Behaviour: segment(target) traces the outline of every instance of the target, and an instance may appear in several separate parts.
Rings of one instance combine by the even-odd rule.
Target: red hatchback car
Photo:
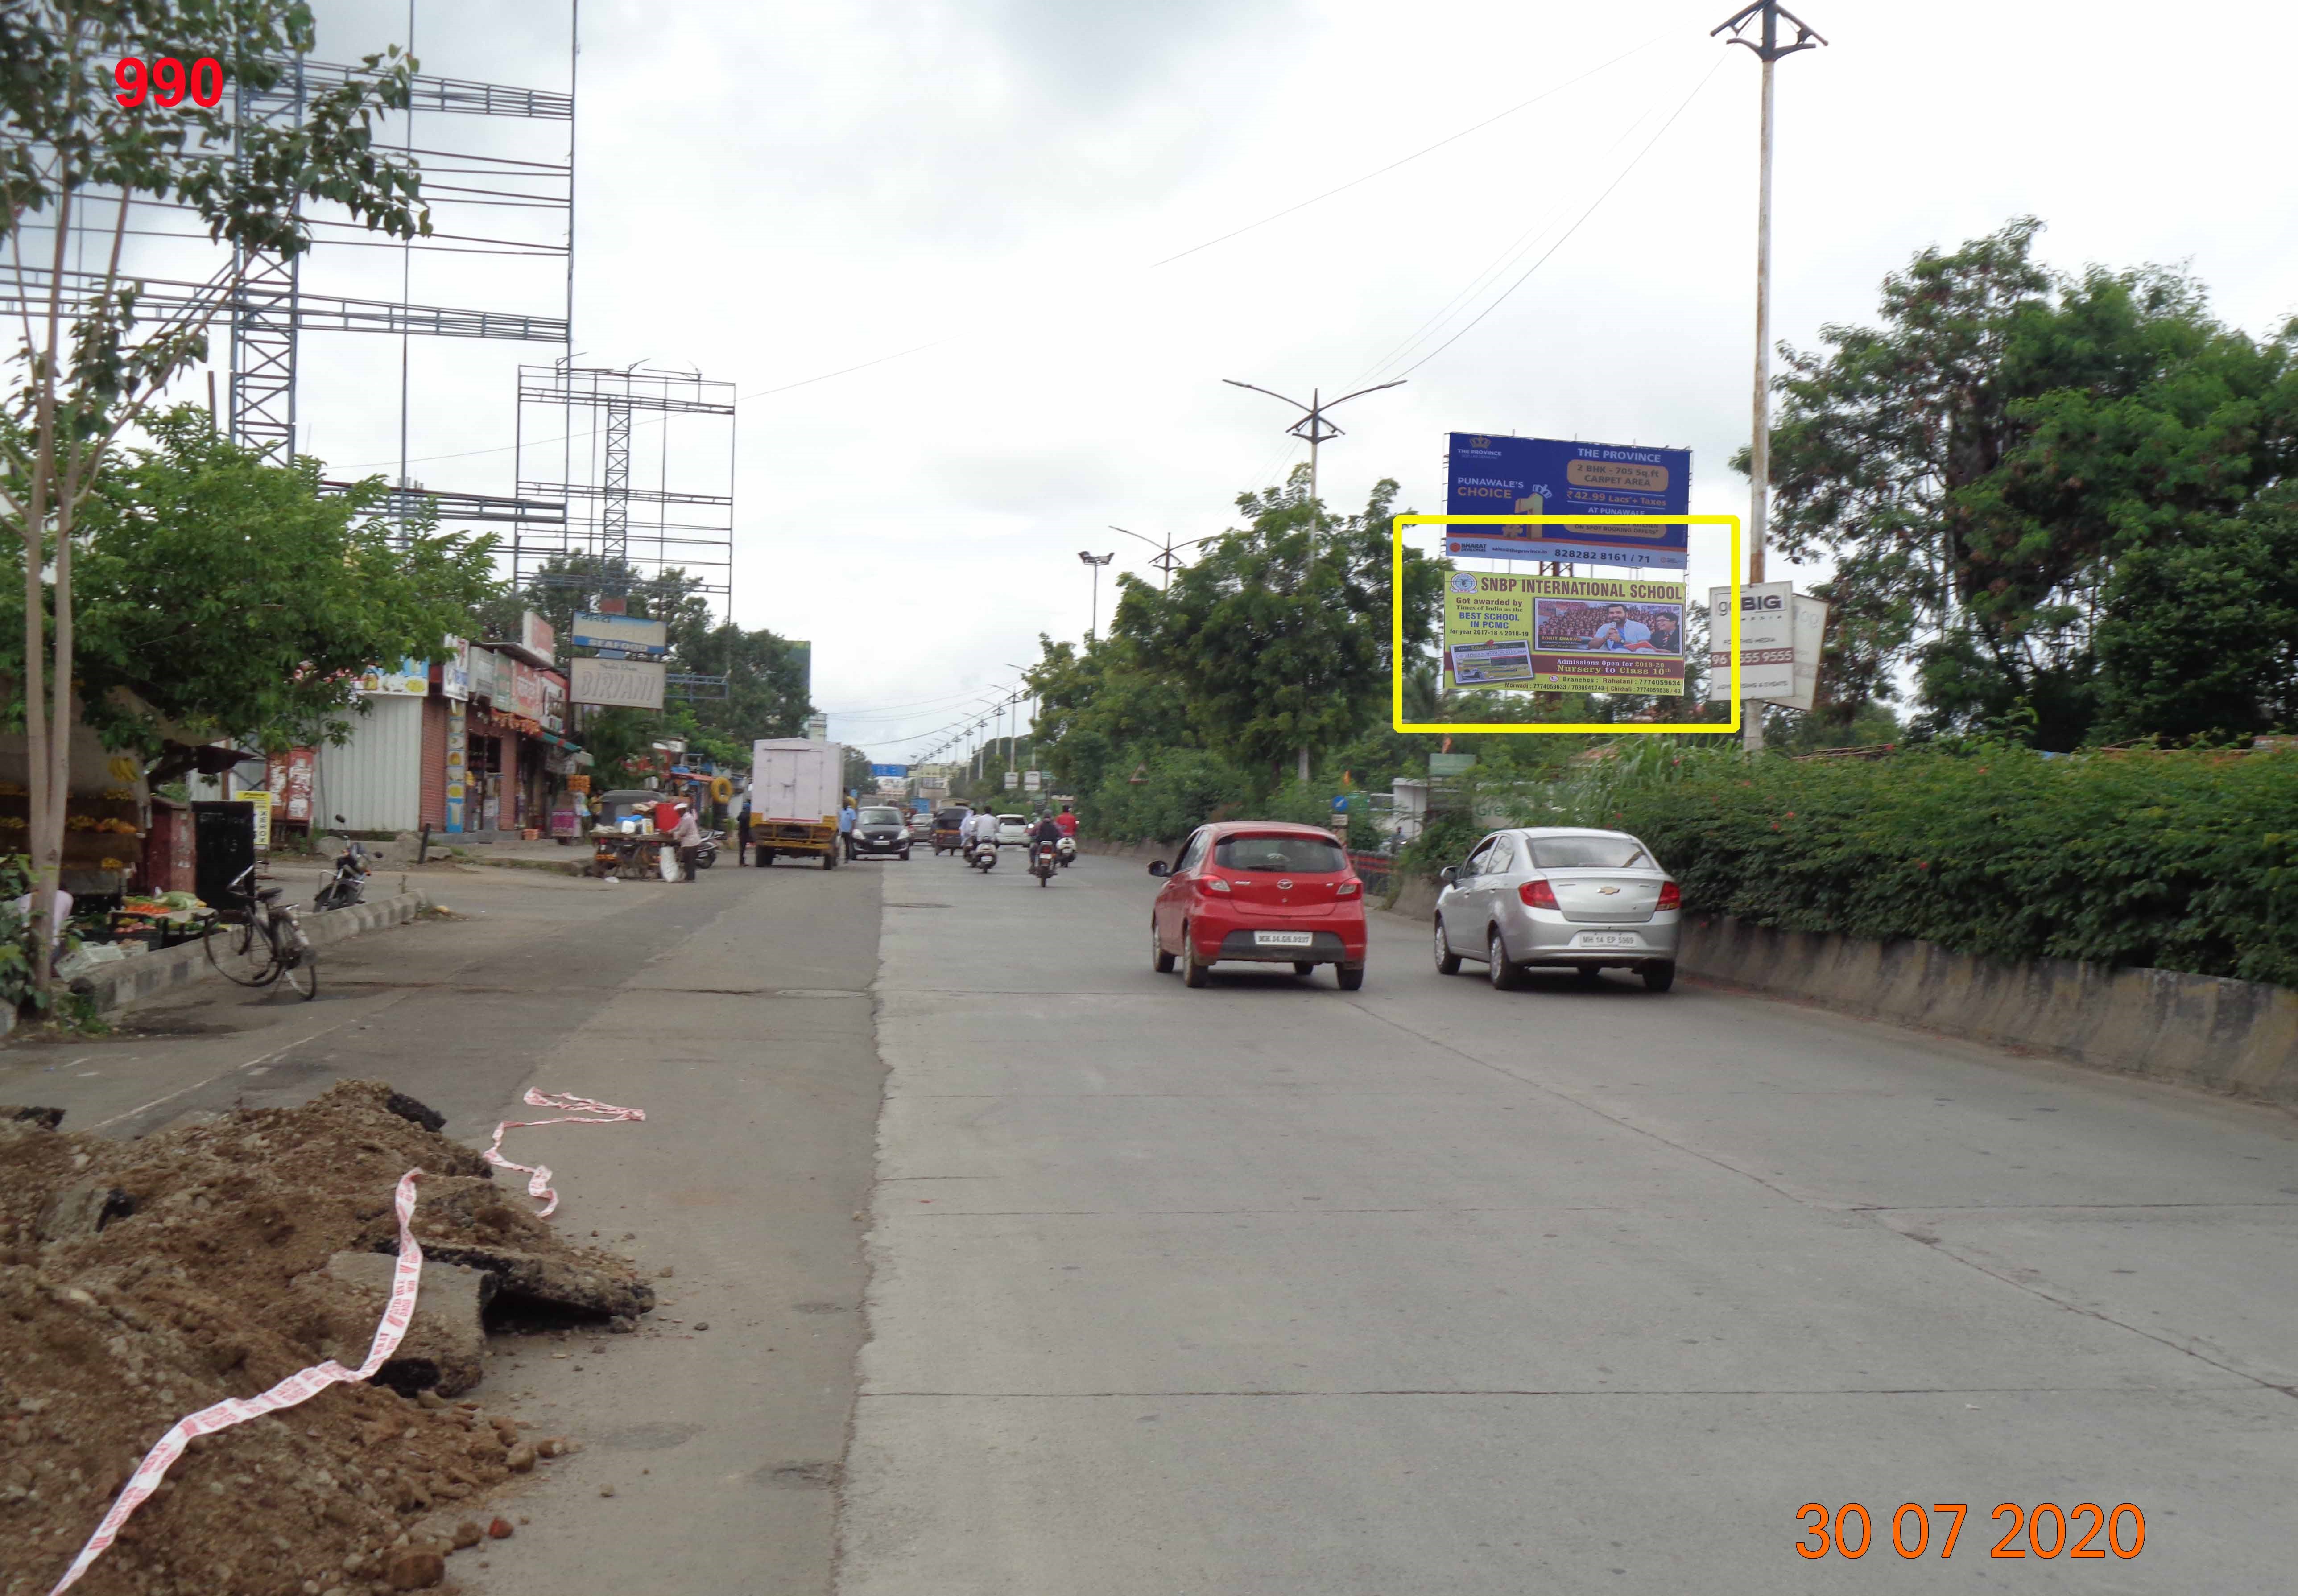
[[[1228,821],[1203,826],[1187,840],[1176,861],[1152,861],[1148,872],[1165,880],[1152,911],[1153,969],[1169,974],[1179,961],[1188,987],[1203,987],[1208,968],[1218,960],[1291,964],[1296,975],[1310,975],[1318,964],[1334,964],[1340,989],[1353,991],[1362,985],[1368,944],[1363,886],[1333,835],[1312,827],[1282,822]]]

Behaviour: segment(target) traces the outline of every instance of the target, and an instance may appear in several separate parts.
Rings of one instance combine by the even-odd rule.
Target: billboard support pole
[[[1770,464],[1768,408],[1775,62],[1785,55],[1829,42],[1773,0],[1757,0],[1710,31],[1710,37],[1728,30],[1734,36],[1725,42],[1748,47],[1761,61],[1757,247],[1748,534],[1749,583],[1765,581]],[[1759,753],[1764,745],[1764,723],[1760,707],[1749,705],[1743,727],[1743,747]],[[1784,45],[1780,42],[1779,21],[1783,17],[1796,27],[1796,41]],[[1760,18],[1758,39],[1739,37],[1748,23]]]

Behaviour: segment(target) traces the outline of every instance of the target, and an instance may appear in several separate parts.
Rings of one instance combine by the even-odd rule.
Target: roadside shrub
[[[1604,764],[1558,791],[1574,823],[1619,827],[1639,835],[1682,883],[1687,909],[1739,917],[1768,926],[1875,938],[1920,938],[1963,952],[2011,961],[2047,956],[2298,985],[2298,752],[2130,751],[2045,758],[2024,747],[1983,743],[1907,749],[1874,760],[1757,760],[1665,745]]]
[[[1084,796],[1079,806],[1081,822],[1090,835],[1117,842],[1168,841],[1178,838],[1229,806],[1243,804],[1249,794],[1244,773],[1210,752],[1186,749],[1163,752],[1145,761],[1143,780],[1134,784],[1121,761],[1092,794]]]

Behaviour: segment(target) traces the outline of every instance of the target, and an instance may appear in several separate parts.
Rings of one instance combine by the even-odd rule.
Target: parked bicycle
[[[239,985],[258,989],[285,978],[288,987],[308,1001],[317,997],[316,953],[303,931],[296,908],[281,901],[285,888],[255,886],[253,865],[231,883],[233,901],[219,907],[203,938],[207,958],[217,970]]]

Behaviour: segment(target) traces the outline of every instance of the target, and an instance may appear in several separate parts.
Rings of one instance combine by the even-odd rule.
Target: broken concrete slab
[[[485,1350],[484,1310],[498,1287],[494,1278],[484,1271],[426,1256],[413,1318],[400,1347],[374,1377],[377,1383],[409,1396],[426,1389],[451,1397],[476,1385],[484,1376]],[[376,1324],[387,1302],[399,1260],[393,1255],[340,1251],[329,1257],[323,1272],[330,1286],[327,1352],[338,1361],[355,1368],[366,1356]]]
[[[586,1320],[632,1317],[651,1312],[656,1303],[652,1287],[624,1274],[583,1267],[581,1262],[503,1246],[425,1239],[426,1257],[451,1262],[494,1275],[499,1286],[498,1310]]]
[[[82,1181],[59,1190],[43,1212],[36,1232],[42,1246],[97,1233],[112,1222],[133,1213],[136,1208],[133,1197],[103,1180]]]

